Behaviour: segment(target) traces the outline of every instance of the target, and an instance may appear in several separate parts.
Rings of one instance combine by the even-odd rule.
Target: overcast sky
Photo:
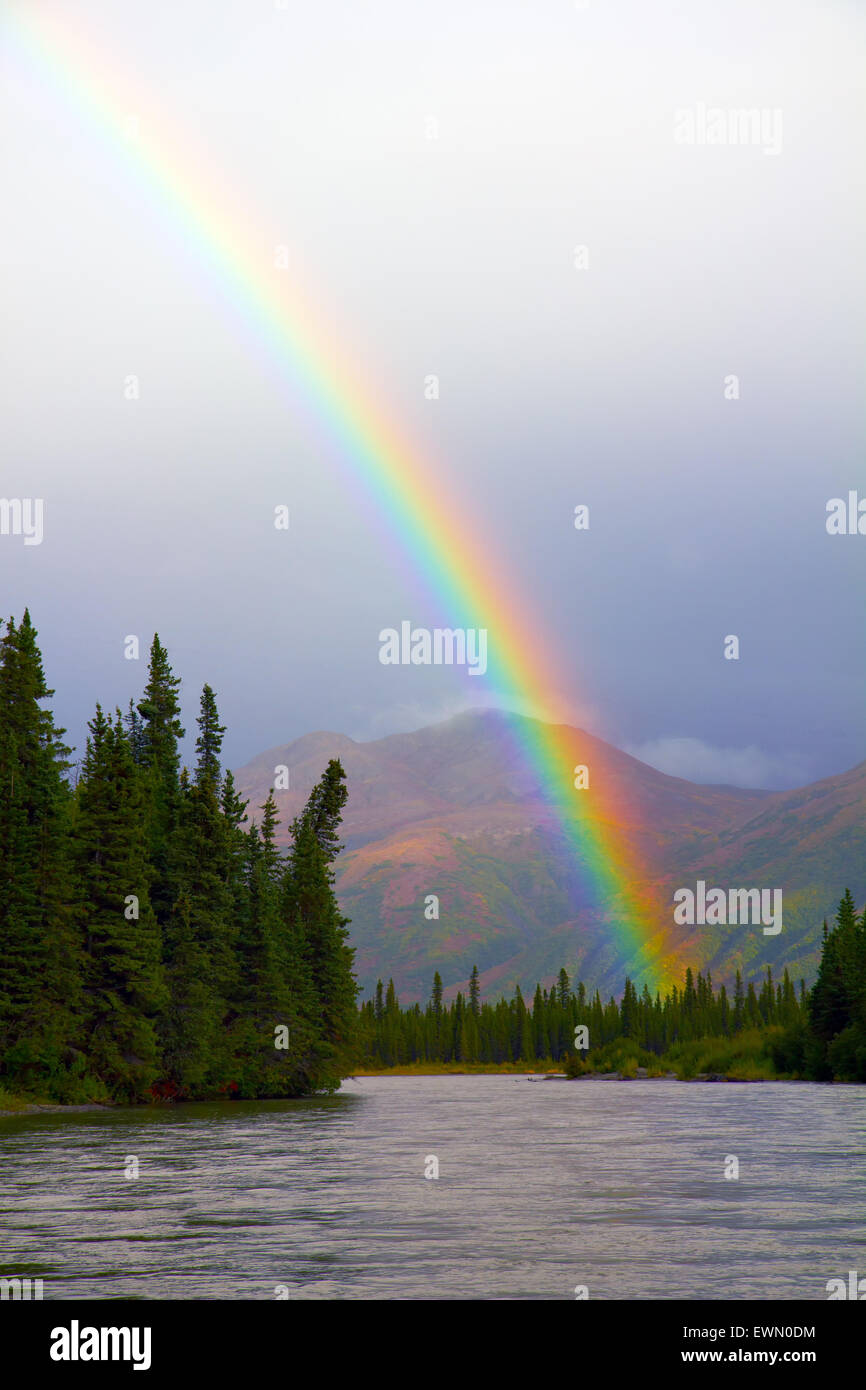
[[[17,8],[99,53],[143,142],[158,126],[198,153],[203,174],[260,238],[263,259],[288,246],[288,269],[460,503],[480,551],[500,557],[564,670],[574,721],[678,776],[756,786],[790,786],[841,771],[864,759],[866,535],[828,536],[826,502],[865,487],[863,410],[866,12],[847,0],[542,1],[536,4],[467,0],[334,0],[326,6],[268,0],[30,0]],[[133,124],[128,154],[105,138],[77,98],[1,22],[3,496],[44,499],[43,543],[0,535],[3,611],[32,609],[60,719],[80,747],[96,699],[111,707],[141,693],[149,637],[157,629],[184,681],[184,714],[192,729],[202,682],[217,690],[232,765],[317,728],[368,738],[421,726],[501,693],[462,669],[380,664],[379,629],[453,621],[419,579],[411,555],[292,373],[279,370],[239,319],[232,291],[138,171]],[[763,132],[754,142],[705,141],[707,112],[763,112]],[[124,659],[126,635],[140,635],[142,660]],[[289,532],[274,530],[274,506],[290,506]],[[590,530],[573,528],[576,504],[590,506]],[[740,637],[739,661],[723,657],[727,635]],[[424,398],[427,375],[439,376],[439,400]],[[139,399],[124,396],[128,376],[138,377]]]

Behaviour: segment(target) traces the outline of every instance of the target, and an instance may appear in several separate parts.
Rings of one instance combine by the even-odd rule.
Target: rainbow
[[[555,665],[537,617],[501,564],[469,528],[466,510],[405,434],[370,382],[364,381],[343,347],[346,334],[333,332],[299,285],[265,261],[269,239],[254,228],[225,189],[212,186],[199,160],[182,152],[182,132],[167,127],[145,92],[136,90],[133,110],[144,118],[134,139],[128,129],[132,83],[125,72],[121,99],[115,65],[70,27],[9,7],[6,27],[22,55],[90,123],[127,171],[144,183],[175,234],[179,234],[271,362],[299,388],[306,405],[328,430],[450,626],[486,627],[489,634],[488,682],[499,703],[533,710],[537,718],[508,718],[514,741],[545,795],[557,828],[566,835],[576,862],[591,885],[611,942],[637,982],[663,988],[673,977],[657,906],[636,892],[637,875],[622,842],[629,815],[598,761],[593,761],[589,791],[575,791],[575,734],[556,719],[552,693],[567,687]]]

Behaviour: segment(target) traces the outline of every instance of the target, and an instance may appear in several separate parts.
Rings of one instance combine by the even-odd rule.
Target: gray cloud
[[[754,746],[739,748],[714,747],[695,738],[667,736],[625,749],[628,753],[664,773],[702,784],[725,784],[750,789],[785,789],[805,784],[810,776],[808,760],[798,755],[781,756],[767,753]]]

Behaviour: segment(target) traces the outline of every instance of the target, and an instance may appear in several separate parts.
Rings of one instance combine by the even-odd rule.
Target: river
[[[219,1103],[0,1119],[0,1274],[28,1273],[43,1278],[44,1298],[273,1299],[574,1299],[580,1287],[593,1299],[827,1299],[826,1281],[865,1269],[866,1092],[863,1088],[769,1083],[752,1085],[600,1080],[530,1082],[512,1075],[358,1078],[334,1096],[293,1102]]]

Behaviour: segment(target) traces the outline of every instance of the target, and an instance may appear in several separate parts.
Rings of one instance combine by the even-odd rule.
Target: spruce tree
[[[442,1009],[443,985],[441,977],[438,971],[435,971],[431,999],[433,1011],[438,1017],[441,1013]]]
[[[283,881],[283,908],[294,955],[307,972],[318,1022],[316,1056],[310,1075],[318,1074],[322,1086],[331,1089],[353,1064],[356,986],[352,973],[353,950],[347,945],[349,920],[340,913],[333,887],[334,877],[330,864],[339,846],[337,831],[345,798],[344,773],[338,761],[331,760],[320,783],[312,791],[304,812],[293,824],[294,836]]]
[[[51,713],[41,703],[55,693],[47,687],[35,629],[26,610],[19,627],[11,617],[0,645],[0,1066],[4,1075],[34,1087],[60,1075],[72,1060],[69,1051],[78,992],[80,960],[70,917],[66,848],[70,794],[65,778],[70,750],[62,741],[64,730],[55,727]]]
[[[471,1013],[478,1019],[480,1011],[480,992],[479,977],[477,965],[474,965],[471,975],[469,985],[469,1004]]]
[[[348,797],[345,772],[339,760],[331,759],[319,783],[312,790],[302,816],[292,824],[292,838],[297,840],[302,820],[309,825],[319,845],[326,864],[330,865],[340,850],[339,831],[343,810]]]
[[[114,1098],[127,1102],[142,1098],[160,1070],[155,1019],[165,1002],[159,928],[148,898],[151,872],[146,855],[146,808],[142,781],[119,710],[112,725],[97,704],[76,793],[72,859],[76,889],[75,915],[84,944],[84,1034],[90,1066]]]
[[[311,1039],[310,1022],[295,1005],[303,964],[294,958],[292,943],[284,931],[280,886],[283,866],[276,844],[278,821],[273,795],[269,792],[259,826],[251,825],[247,835],[247,906],[240,924],[237,942],[238,968],[233,1012],[232,1039],[239,1095],[281,1097],[302,1092],[305,1088],[301,1075]]]
[[[149,858],[154,870],[152,903],[161,927],[167,922],[180,890],[173,857],[173,840],[180,820],[181,800],[179,777],[180,763],[179,742],[186,732],[181,725],[178,695],[181,680],[173,675],[166,651],[155,633],[151,644],[148,680],[142,699],[136,706],[141,728],[130,727],[130,731],[134,736],[133,748],[146,773],[145,784],[148,809]]]
[[[627,1037],[635,1037],[637,1032],[637,1017],[638,1003],[636,991],[630,979],[626,977],[620,1013],[622,1036]]]
[[[824,942],[817,980],[810,999],[810,1024],[813,1035],[826,1043],[858,1019],[863,1007],[863,977],[864,973],[861,925],[858,921],[854,901],[847,888],[838,907],[834,929],[828,933],[825,922]]]
[[[220,725],[215,696],[211,687],[205,683],[201,694],[200,711],[197,721],[199,731],[195,745],[198,760],[195,775],[195,781],[198,786],[209,785],[217,796],[220,786],[221,776],[220,755],[225,727]]]
[[[233,918],[232,861],[235,850],[234,827],[225,817],[221,806],[219,757],[222,735],[212,691],[206,686],[202,692],[196,748],[200,756],[192,782],[185,771],[179,779],[173,813],[177,824],[165,859],[175,896],[164,933],[167,956],[167,981],[172,1001],[162,1037],[171,1080],[183,1091],[193,1096],[221,1089],[237,1080],[230,1076],[231,1046],[227,1031],[233,997],[237,989],[236,923]],[[167,769],[174,755],[168,753],[171,741],[166,739]]]

